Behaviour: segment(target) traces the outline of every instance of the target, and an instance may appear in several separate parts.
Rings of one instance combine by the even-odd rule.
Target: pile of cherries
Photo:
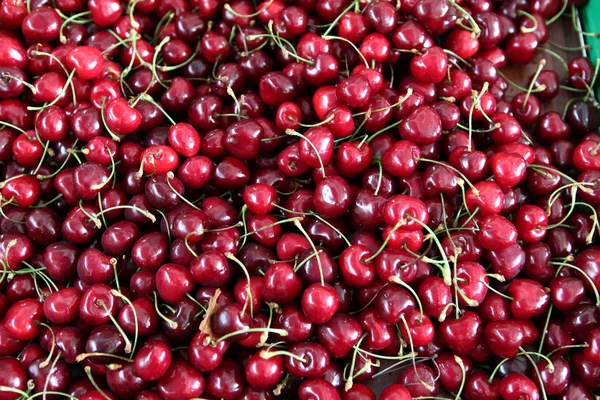
[[[0,400],[30,399],[135,400],[225,399],[376,400],[435,399],[496,400],[595,399],[600,391],[600,146],[598,106],[592,91],[600,65],[578,55],[582,49],[565,47],[550,40],[550,24],[574,20],[580,0],[264,0],[258,4],[250,0],[0,0]],[[526,82],[514,82],[501,71],[505,65],[534,66]],[[558,97],[570,99],[563,110],[551,110]],[[546,59],[556,59],[559,71],[549,70]],[[553,50],[572,55],[566,62]]]

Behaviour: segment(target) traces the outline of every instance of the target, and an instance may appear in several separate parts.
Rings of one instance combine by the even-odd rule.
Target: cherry
[[[453,352],[459,355],[467,355],[474,349],[482,334],[483,330],[481,319],[478,315],[470,311],[466,311],[460,318],[456,319],[449,318],[443,321],[440,325],[440,338],[445,345]]]
[[[317,283],[314,283],[305,290],[302,296],[302,310],[307,318],[311,323],[320,324],[326,322],[334,315],[338,308],[339,304],[339,299],[337,293],[334,288],[326,284],[322,285]]]
[[[14,339],[27,341],[37,337],[40,331],[40,325],[37,323],[44,321],[43,305],[38,301],[33,299],[25,299],[17,302],[10,306],[6,312],[4,319],[4,326],[8,334]]]
[[[71,378],[71,370],[64,360],[57,359],[53,365],[43,365],[44,359],[40,358],[31,363],[28,368],[28,374],[33,381],[37,392],[42,392],[46,391],[51,392],[63,392],[66,390]]]
[[[232,359],[224,359],[218,367],[207,376],[205,389],[207,394],[217,398],[236,398],[240,396],[244,389],[245,383],[244,378],[244,374],[237,362]]]
[[[336,388],[324,379],[308,379],[303,381],[298,390],[298,396],[299,400],[310,400],[308,399],[323,400],[327,399],[336,400],[340,400],[340,397]]]
[[[498,378],[494,378],[490,383],[489,379],[490,377],[485,372],[479,371],[475,371],[469,375],[465,383],[464,392],[466,398],[470,400],[473,399],[484,399],[488,400],[500,398],[499,386],[499,382]]]
[[[522,396],[527,396],[532,399],[539,399],[539,392],[534,382],[526,376],[514,373],[516,374],[509,374],[502,379],[499,384],[499,392],[503,399],[517,399]]]
[[[439,390],[438,381],[434,379],[435,375],[432,369],[425,364],[417,364],[412,368],[407,368],[403,371],[401,373],[398,379],[398,383],[404,385],[409,392],[411,396],[415,397],[424,396],[436,396]]]
[[[10,357],[2,357],[0,360],[2,374],[0,379],[2,384],[0,385],[22,391],[26,391],[26,385],[27,375],[22,365],[17,359]],[[3,400],[16,400],[21,395],[15,392],[3,391],[2,397],[0,397]]]
[[[515,317],[521,319],[528,319],[538,315],[545,310],[549,302],[549,295],[541,284],[532,280],[524,279],[515,279],[510,285],[507,290],[509,295],[513,297],[511,304],[511,314]]]
[[[168,372],[171,365],[172,356],[171,351],[166,343],[155,341],[150,341],[143,346],[138,352],[135,357],[133,365],[133,371],[135,375],[146,381],[153,381],[159,379]]]
[[[119,97],[111,100],[106,103],[105,112],[106,124],[110,130],[119,135],[124,135],[132,133],[140,127],[142,120],[142,116],[140,112],[134,108],[131,107],[124,98]]]
[[[484,335],[488,348],[495,354],[504,358],[512,358],[516,356],[524,339],[524,334],[522,325],[515,321],[508,320],[504,321],[493,321],[487,324],[484,330]]]

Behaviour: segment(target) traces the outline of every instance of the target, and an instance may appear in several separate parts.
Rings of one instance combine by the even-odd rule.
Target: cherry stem
[[[261,231],[273,227],[271,226],[279,225],[290,222],[293,222],[299,218],[300,217],[294,217],[292,218],[288,218],[281,220],[279,220],[271,224],[263,226],[257,229],[243,234],[240,238],[250,236],[256,233]]]
[[[88,378],[96,390],[107,400],[111,400],[111,399],[100,387],[95,381],[91,372],[91,367],[89,366],[84,366],[84,371],[88,377]]]
[[[314,124],[304,124],[295,120],[291,119],[293,117],[290,117],[290,120],[302,127],[307,128],[317,127],[325,125],[330,122],[336,117],[332,114],[324,120]]]
[[[456,395],[455,400],[459,400],[462,392],[463,391],[466,379],[466,372],[464,364],[462,358],[456,355],[454,355],[454,359],[457,364],[458,364],[461,371],[462,376],[461,383],[460,387]]]
[[[21,261],[21,263],[22,263],[28,267],[35,275],[39,275],[46,284],[50,290],[54,289],[54,291],[58,291],[58,289],[57,285],[53,282],[51,278],[46,275],[43,271],[47,271],[47,268],[34,268],[32,265],[25,261]],[[15,273],[17,273],[22,270],[18,270],[20,271],[15,271]],[[8,252],[8,248],[7,246],[7,250]]]
[[[188,292],[185,295],[185,296],[197,305],[205,312],[207,311],[205,307],[195,298]]]
[[[167,37],[163,38],[160,43],[156,46],[155,51],[153,57],[152,63],[150,67],[152,71],[153,77],[160,85],[166,88],[168,88],[168,86],[161,81],[157,73],[156,68],[157,70],[157,65],[158,55],[159,55],[161,51],[163,46],[168,43],[171,39],[168,35]]]
[[[588,91],[584,98],[584,101],[587,101],[590,96],[593,96],[593,89],[591,89],[595,86],[600,66],[600,58],[596,58],[594,73],[591,81],[588,87],[587,83],[584,80],[580,78],[583,83],[585,84]]]
[[[480,283],[481,283],[484,285],[491,291],[502,297],[512,301],[513,300],[515,300],[512,297],[505,294],[492,287],[489,283],[486,282],[482,279],[480,279]]]
[[[103,210],[95,215],[97,217],[102,215],[108,212],[119,209],[130,209],[141,213],[146,217],[153,223],[157,222],[156,221],[156,217],[146,210],[140,208],[136,206],[126,205],[120,205],[118,206],[114,206]],[[98,228],[101,228],[102,226],[99,221],[95,219]]]
[[[349,391],[352,388],[353,384],[353,373],[355,368],[356,362],[356,357],[362,342],[366,337],[368,333],[364,333],[358,341],[354,346],[354,350],[351,361],[350,368],[349,376],[346,382],[344,389],[345,391]]]
[[[554,369],[554,366],[552,362],[548,357],[543,354],[538,352],[528,351],[523,348],[524,347],[519,347],[520,351],[519,355],[535,355],[547,361],[549,365],[549,372],[553,373]]]
[[[199,52],[200,47],[198,46],[197,45],[194,51],[190,56],[190,57],[181,63],[180,64],[164,66],[159,66],[158,68],[163,72],[169,72],[184,67],[189,64],[189,63],[195,59]],[[198,78],[200,79],[198,80],[202,79],[204,78]]]
[[[174,174],[172,171],[168,171],[166,175],[166,181],[169,187],[174,193],[176,196],[186,203],[192,207],[197,210],[201,210],[196,205],[191,202],[177,191],[173,187],[170,181],[172,179],[176,176]]]
[[[511,359],[509,358],[504,358],[498,363],[490,375],[488,379],[488,383],[491,384],[492,384],[494,376],[499,370],[501,366],[505,363]]]
[[[192,231],[186,235],[184,239],[184,243],[187,249],[194,257],[194,258],[198,258],[199,256],[195,250],[191,248],[191,247],[188,240],[191,235],[198,235],[203,234],[204,231],[200,232],[201,231]]]
[[[479,302],[475,300],[468,297],[464,292],[458,285],[460,282],[460,280],[455,278],[455,280],[454,284],[456,289],[456,293],[458,293],[458,294],[469,307],[477,307],[479,306]],[[458,303],[458,298],[457,300],[457,305]]]
[[[402,123],[402,120],[398,120],[392,124],[374,133],[370,136],[365,136],[361,142],[357,147],[359,147],[360,148],[366,141],[366,143],[370,143],[374,138],[383,133],[389,130],[394,128]]]
[[[171,243],[172,237],[171,239],[171,234],[168,220],[165,214],[161,210],[157,209],[153,209],[154,211],[159,213],[162,217],[165,222],[167,233],[169,243]]]
[[[566,10],[568,5],[570,2],[567,0],[563,0],[561,8],[554,16],[547,20],[546,21],[546,25],[549,26],[557,20],[563,15]]]
[[[39,367],[42,368],[46,368],[49,364],[52,358],[56,345],[56,339],[55,334],[51,326],[41,322],[37,322],[37,324],[44,327],[50,331],[52,338],[52,343],[50,351],[46,359],[40,363]]]
[[[589,347],[589,344],[585,343],[584,344],[580,344],[566,345],[559,347],[549,352],[547,356],[550,357],[556,352],[564,349],[579,348],[585,348]]]
[[[0,121],[0,125],[5,126],[9,128],[13,129],[23,134],[26,134],[26,131],[22,129],[17,126],[12,124],[5,121]]]
[[[539,173],[538,169],[549,171],[557,174],[574,184],[572,185],[577,187],[586,193],[590,194],[594,193],[590,189],[586,188],[585,185],[577,181],[571,177],[555,168],[541,164],[529,164],[528,167]]]
[[[564,51],[569,52],[571,51],[576,52],[580,52],[583,50],[587,50],[591,49],[591,46],[587,45],[580,46],[574,47],[565,46],[557,43],[551,40],[548,40],[548,43],[552,46]]]
[[[379,191],[380,190],[383,178],[383,167],[381,161],[377,160],[376,163],[378,166],[379,172],[376,189],[375,188],[374,195],[377,196]]]
[[[156,38],[159,36],[160,31],[163,26],[168,26],[173,18],[175,17],[175,13],[172,11],[170,11],[161,18],[158,22],[155,29],[153,37]]]
[[[283,329],[267,328],[249,328],[229,333],[221,337],[214,342],[215,347],[219,343],[230,338],[240,334],[246,333],[263,332],[274,333],[284,337],[288,335],[288,331]]]
[[[296,272],[307,262],[311,259],[315,257],[319,254],[322,253],[322,250],[317,250],[319,251],[315,254],[316,253],[312,253],[305,258],[299,263],[294,267],[294,272]]]
[[[111,30],[109,28],[108,32],[112,34],[118,41],[118,42],[110,46],[103,51],[102,50],[103,55],[105,55],[109,53],[114,49],[121,46],[134,41],[135,40],[137,40],[132,36],[129,37],[124,39],[119,36]]]
[[[371,108],[367,111],[352,114],[353,117],[364,115],[368,113],[373,113],[385,111],[393,108],[398,107],[404,103],[412,94],[413,93],[413,89],[408,87],[406,95],[402,97],[395,103],[391,105],[377,109],[372,110]]]
[[[241,18],[253,18],[258,16],[259,15],[267,8],[272,4],[274,0],[271,0],[266,4],[260,10],[255,12],[251,14],[240,14],[234,10],[233,9],[229,4],[225,4],[224,9],[235,16]]]
[[[571,3],[571,18],[573,29],[578,33],[584,36],[587,36],[599,38],[600,37],[600,33],[598,33],[586,32],[582,30],[579,23],[578,24],[577,16],[578,14],[574,3]]]
[[[557,223],[550,225],[543,229],[549,230],[559,226],[563,225],[571,215],[575,207],[576,201],[577,189],[580,187],[579,184],[574,184],[570,183],[572,184],[567,184],[560,187],[551,194],[548,200],[548,204],[546,212],[547,216],[551,214],[551,209],[554,204],[558,199],[561,191],[568,188],[572,188],[571,193],[571,202],[570,209],[562,219]],[[584,186],[585,182],[582,182],[581,185]]]
[[[5,85],[7,85],[9,80],[12,79],[20,83],[30,89],[31,92],[35,95],[37,92],[34,86],[28,82],[25,81],[18,77],[16,77],[7,72],[3,72],[0,76],[2,79],[2,81],[0,81],[0,84]]]
[[[264,349],[259,352],[261,358],[265,359],[269,359],[273,357],[280,356],[287,356],[291,358],[295,359],[303,363],[304,364],[308,363],[307,362],[306,358],[302,357],[290,352],[282,350],[272,351],[269,349]]]
[[[455,58],[460,61],[468,67],[472,67],[472,64],[467,61],[454,52],[448,49],[443,49],[444,53],[445,53]],[[456,67],[460,69],[460,67],[459,66],[455,64]]]
[[[329,35],[322,35],[321,37],[326,40],[328,41],[333,40],[340,40],[345,42],[351,46],[357,53],[365,65],[367,69],[371,69],[366,58],[365,57],[359,49],[354,43],[347,39],[339,36]]]
[[[354,140],[357,134],[358,135],[362,130],[362,129],[366,123],[370,118],[371,114],[371,109],[367,110],[365,116],[349,138],[347,137],[343,137],[335,140],[343,141],[347,140],[350,141]],[[363,142],[366,138],[366,135],[364,139],[363,137]]]
[[[538,353],[542,353],[543,345],[544,343],[547,330],[551,316],[553,308],[553,304],[551,302],[550,304],[546,318],[544,328],[542,331],[541,339],[538,348]],[[539,361],[539,356],[538,359]]]
[[[172,125],[176,124],[175,120],[165,111],[163,107],[150,96],[146,94],[144,94],[140,96],[140,98],[151,103],[158,108],[169,121]]]
[[[132,351],[132,344],[126,334],[121,327],[118,322],[110,312],[110,311],[107,307],[103,301],[98,301],[98,305],[104,309],[108,317],[115,326],[116,328],[124,339],[125,343],[125,350],[124,348],[125,353],[130,354]],[[112,289],[111,292],[112,294]]]
[[[419,322],[420,323],[422,322],[424,313],[423,310],[422,304],[419,298],[419,297],[412,287],[405,282],[400,279],[399,277],[394,275],[389,278],[389,282],[390,281],[399,285],[403,287],[411,293],[418,305],[420,313]]]
[[[375,353],[370,352],[364,349],[359,348],[356,344],[352,347],[355,348],[359,352],[378,359],[387,360],[406,360],[411,359],[416,356],[419,354],[417,353],[409,353],[405,355],[401,356],[387,356]]]
[[[542,70],[546,63],[546,59],[542,59],[539,63],[538,67],[533,77],[527,90],[525,99],[522,106],[521,110],[524,111],[528,102],[530,96],[535,85],[537,79]],[[544,86],[543,87],[544,90],[546,85],[542,85],[540,87]]]
[[[501,124],[499,123],[494,123],[491,128],[483,129],[472,129],[473,132],[482,133],[487,133],[492,132],[497,129],[501,127]],[[458,122],[457,127],[466,131],[470,128],[459,123]]]
[[[421,161],[436,164],[444,167],[454,172],[459,176],[462,182],[459,180],[457,185],[462,186],[465,181],[469,186],[475,195],[478,196],[479,192],[466,176],[456,168],[444,162],[426,158],[419,157],[414,160]]]
[[[453,0],[451,0],[447,1],[463,14],[463,18],[464,16],[469,22],[469,23],[473,29],[472,38],[478,38],[481,34],[481,30],[477,23],[472,16],[472,15],[459,5]]]
[[[158,299],[156,291],[153,292],[154,297],[154,301],[155,309],[157,313],[164,321],[168,323],[171,329],[177,329],[178,327],[178,323],[170,319],[161,312],[158,305]]]
[[[600,226],[599,222],[598,215],[594,207],[587,203],[581,202],[575,202],[574,204],[577,206],[584,206],[590,209],[592,213],[592,214],[589,218],[593,220],[593,224],[591,229],[590,232],[586,238],[586,244],[588,244],[592,243],[594,234],[594,227],[598,230],[599,235],[600,233]]]
[[[594,282],[588,274],[580,268],[575,265],[566,262],[571,258],[567,258],[564,262],[558,262],[550,261],[549,264],[552,265],[558,265],[555,275],[555,277],[558,277],[562,269],[566,267],[573,269],[577,271],[584,276],[589,283],[593,290],[594,294],[596,298],[596,307],[600,308],[600,295],[596,286]]]
[[[411,353],[415,353],[414,348],[412,337],[412,335],[404,314],[401,314],[401,320],[406,330],[406,332],[408,336]],[[433,387],[428,383],[423,381],[420,377],[420,375],[418,371],[417,371],[415,358],[413,356],[412,360],[413,362],[413,366],[416,376],[420,378],[419,379],[420,383],[428,390],[433,392],[434,391],[434,387]]]
[[[583,97],[574,97],[570,99],[569,99],[564,108],[561,118],[564,120],[566,119],[566,115],[569,108],[572,103],[576,101],[582,101],[583,99]],[[562,84],[560,87],[563,88]],[[572,90],[576,90],[578,89],[574,89]]]
[[[475,91],[472,92],[472,103],[469,112],[468,122],[469,132],[469,143],[468,148],[470,152],[472,148],[472,139],[473,117],[473,113],[476,107],[479,107],[479,110],[483,113],[481,114],[485,116],[485,114],[480,106],[480,100],[484,93],[488,91],[489,83],[485,81],[479,94]],[[486,116],[487,119],[489,120],[489,117]]]
[[[520,9],[517,9],[517,15],[520,15],[525,17],[532,21],[533,25],[532,27],[528,28],[524,26],[521,27],[521,32],[526,34],[527,33],[532,33],[536,31],[538,27],[538,22],[536,18],[531,14],[527,12]]]
[[[130,359],[132,359],[136,349],[138,340],[139,333],[138,324],[139,324],[138,319],[137,312],[134,306],[131,301],[118,290],[113,290],[110,291],[112,295],[121,299],[131,308],[134,318],[135,330],[133,343],[132,348],[130,355]]]
[[[538,47],[538,50],[545,52],[549,54],[559,61],[563,66],[567,75],[569,75],[569,71],[568,66],[564,59],[557,53],[550,49],[542,47]]]
[[[348,239],[341,231],[328,221],[324,218],[314,212],[309,212],[308,215],[310,215],[316,218],[327,225],[339,235],[345,241],[348,246],[352,245],[350,241]]]
[[[323,33],[323,36],[327,36],[333,29],[337,24],[342,17],[348,12],[356,5],[359,3],[359,0],[354,0],[328,25],[328,29]]]
[[[520,349],[525,357],[529,360],[536,372],[537,377],[539,381],[539,386],[542,392],[542,396],[544,400],[547,400],[545,389],[545,384],[539,369],[530,354],[535,354],[545,359],[548,363],[548,371],[553,374],[554,370],[554,367],[552,363],[549,358],[540,354],[533,352],[526,352],[520,345]]]
[[[58,102],[65,93],[67,89],[68,86],[72,84],[72,79],[75,73],[74,69],[68,76],[66,81],[64,85],[59,94],[55,97],[53,101],[49,103],[42,106],[28,106],[27,109],[31,111],[37,111],[42,110],[48,107],[52,106]],[[74,102],[76,101],[74,95]]]
[[[375,259],[385,248],[392,237],[394,232],[395,232],[399,229],[404,225],[404,221],[398,221],[396,224],[389,233],[388,233],[383,242],[377,251],[369,257],[364,260],[364,262],[369,262]]]
[[[425,229],[431,236],[437,247],[444,262],[443,266],[439,266],[443,276],[444,282],[447,286],[451,286],[452,282],[451,277],[451,273],[449,263],[442,245],[437,237],[430,227],[418,219],[411,216],[412,215],[407,215],[407,219],[414,221]]]
[[[97,356],[108,357],[114,358],[125,362],[133,362],[133,360],[132,359],[113,354],[109,353],[98,352],[95,352],[91,353],[80,353],[76,358],[76,362],[80,362],[88,358]]]
[[[46,377],[42,393],[43,393],[42,398],[46,400],[46,395],[48,391],[48,387],[52,373],[55,367],[61,356],[61,352],[58,352],[58,353],[53,362]]]
[[[323,272],[322,263],[320,257],[318,256],[318,252],[316,247],[308,234],[300,222],[302,220],[299,218],[295,218],[294,221],[294,225],[299,229],[309,242],[310,245],[316,257],[320,275],[321,285],[325,286],[324,276]]]
[[[324,179],[326,178],[325,169],[322,159],[317,148],[313,142],[305,136],[296,131],[292,129],[286,129],[285,132],[286,135],[297,137],[306,141],[311,147],[315,153],[319,161],[319,162],[321,169],[322,176]]]
[[[56,10],[63,19],[64,19],[59,30],[59,41],[64,44],[67,42],[67,38],[63,34],[64,29],[69,23],[73,23],[77,24],[82,25],[92,22],[92,19],[88,19],[78,20],[78,18],[86,16],[91,15],[91,11],[86,11],[82,12],[69,16],[64,15],[58,8]]]
[[[244,306],[241,313],[243,315],[249,302],[250,306],[250,316],[253,317],[253,299],[251,289],[251,285],[250,276],[248,271],[245,265],[231,252],[228,252],[224,254],[226,258],[234,262],[241,268],[245,275],[247,280],[247,284],[245,289],[247,296]]]
[[[106,99],[103,99],[102,104],[102,106],[100,110],[101,114],[101,118],[104,126],[107,132],[110,136],[115,142],[119,142],[121,140],[119,136],[114,133],[107,124],[105,118],[104,111]]]

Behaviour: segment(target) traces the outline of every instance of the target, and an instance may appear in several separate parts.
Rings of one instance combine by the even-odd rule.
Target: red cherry
[[[421,54],[416,56],[411,60],[410,67],[411,73],[420,81],[424,83],[440,83],[446,76],[446,71],[448,67],[448,59],[443,49],[437,46],[434,46],[427,49]]]
[[[140,112],[130,106],[124,98],[118,98],[111,100],[106,104],[105,111],[105,117],[107,126],[115,133],[119,135],[126,135],[132,133],[138,129],[142,122],[142,116]]]
[[[66,59],[67,65],[70,69],[74,69],[79,77],[83,79],[89,80],[97,78],[102,73],[104,66],[104,58],[102,53],[96,48],[88,46],[78,46],[69,53]]]
[[[197,131],[189,124],[181,122],[172,126],[169,130],[169,143],[176,152],[181,155],[188,158],[195,156],[201,148],[201,138]]]

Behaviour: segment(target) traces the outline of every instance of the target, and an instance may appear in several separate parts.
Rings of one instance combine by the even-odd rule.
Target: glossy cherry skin
[[[52,369],[49,364],[42,368],[42,363],[44,359],[40,358],[31,363],[28,368],[28,373],[33,381],[38,392],[43,392],[45,387],[47,391],[58,392],[63,392],[66,390],[71,378],[71,371],[68,365],[65,361],[59,359]]]
[[[303,382],[298,389],[298,396],[299,400],[323,400],[327,399],[336,400],[340,400],[340,397],[336,388],[324,379],[308,379]]]
[[[507,321],[494,321],[487,324],[484,330],[484,335],[487,345],[494,354],[504,358],[512,358],[519,352],[519,348],[522,344],[524,339],[524,334],[522,326],[518,322],[509,320]]]
[[[284,357],[280,355],[269,356],[269,351],[257,351],[248,361],[245,368],[245,373],[246,379],[251,387],[257,390],[272,390],[280,381],[284,372]]]
[[[519,374],[509,374],[502,379],[499,384],[499,391],[503,399],[517,399],[523,396],[533,400],[540,398],[539,392],[534,382],[526,376]]]
[[[37,323],[44,321],[43,307],[41,303],[33,299],[24,299],[15,303],[8,309],[4,318],[4,327],[13,339],[29,341],[38,336],[40,329],[40,325]]]
[[[553,355],[549,358],[555,370],[551,371],[549,363],[545,360],[540,360],[537,365],[539,373],[534,370],[534,381],[540,376],[544,384],[544,388],[547,394],[554,395],[561,393],[562,391],[566,389],[569,383],[571,373],[571,369],[567,360],[561,356],[557,355]]]
[[[326,322],[334,315],[338,308],[339,304],[339,299],[337,293],[334,288],[327,284],[323,285],[319,283],[314,283],[305,290],[302,296],[302,310],[310,322],[318,324]]]
[[[138,352],[135,357],[133,365],[133,371],[135,375],[146,381],[152,381],[157,380],[167,373],[171,365],[172,359],[172,354],[167,344],[159,341],[150,341],[143,346]]]
[[[513,301],[511,303],[511,313],[515,318],[524,319],[529,319],[538,315],[544,311],[548,305],[550,298],[543,286],[537,282],[526,279],[515,279],[508,288],[508,294],[513,297]]]
[[[441,340],[450,350],[459,355],[466,355],[475,348],[483,332],[483,328],[481,320],[479,316],[473,312],[467,311],[458,319],[448,318],[441,323],[439,332]]]
[[[74,321],[78,317],[79,311],[79,303],[81,296],[81,294],[77,288],[65,288],[51,294],[47,297],[43,305],[44,314],[51,322],[59,324],[67,324]]]
[[[209,374],[206,380],[206,393],[211,396],[218,398],[238,398],[243,391],[245,385],[244,378],[244,374],[238,362],[237,362],[232,359],[224,359],[220,366]]]

